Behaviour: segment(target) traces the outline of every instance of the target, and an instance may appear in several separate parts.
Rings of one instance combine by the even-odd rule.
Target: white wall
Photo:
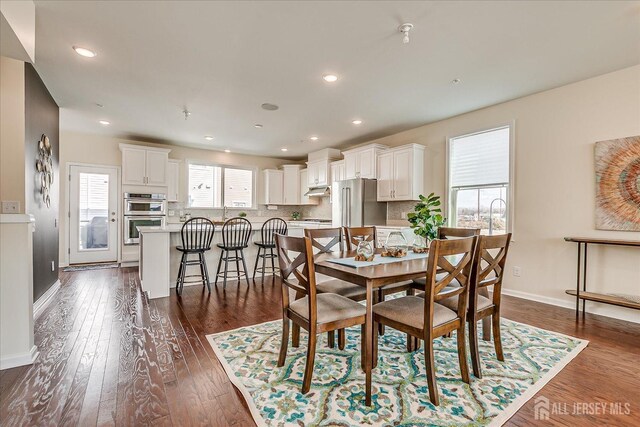
[[[20,213],[25,213],[25,69],[24,62],[6,57],[0,57],[0,186],[0,201],[20,201]]]
[[[394,146],[410,143],[419,143],[427,146],[426,183],[425,191],[445,195],[445,145],[447,138],[515,121],[515,240],[510,253],[505,288],[509,291],[530,294],[545,301],[573,306],[574,300],[564,293],[565,289],[575,288],[577,245],[564,242],[563,236],[583,236],[640,240],[640,233],[595,231],[595,195],[594,142],[640,134],[640,65],[626,69],[490,107],[407,131],[371,142]],[[589,253],[588,290],[640,295],[640,250],[632,248],[590,246]],[[640,312],[587,302],[587,310],[640,322]],[[510,273],[513,266],[522,267],[522,276],[517,278]]]
[[[118,144],[123,143],[166,148],[171,149],[168,158],[182,160],[198,160],[215,163],[256,167],[260,170],[271,168],[276,168],[283,164],[296,163],[281,159],[246,155],[168,145],[147,143],[92,134],[64,131],[60,131],[60,171],[61,175],[67,174],[67,163],[80,163],[100,165],[121,166],[121,152]],[[68,210],[67,179],[60,179],[60,211],[64,217]],[[66,228],[66,221],[61,221],[59,245],[60,249],[60,261],[63,265],[67,251],[65,237],[68,232]],[[184,196],[186,188],[186,176],[185,161],[180,164],[181,172],[181,195]],[[257,200],[261,200],[261,194],[263,190],[262,173],[258,172],[257,177]]]

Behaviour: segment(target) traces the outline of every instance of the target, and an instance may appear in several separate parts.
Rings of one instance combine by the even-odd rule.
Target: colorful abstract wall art
[[[595,146],[596,192],[596,228],[602,230],[633,231],[640,231],[640,135],[619,139],[597,142]]]

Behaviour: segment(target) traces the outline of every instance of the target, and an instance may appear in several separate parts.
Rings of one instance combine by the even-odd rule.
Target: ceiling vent
[[[262,109],[270,111],[274,111],[279,109],[279,107],[277,105],[269,103],[263,103],[261,106]]]

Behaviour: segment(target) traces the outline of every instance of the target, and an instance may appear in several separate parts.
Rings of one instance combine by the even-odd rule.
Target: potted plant
[[[238,216],[242,218],[245,218],[247,215],[247,213],[242,211],[243,212],[239,212]]]
[[[420,202],[415,205],[414,212],[409,213],[407,217],[415,234],[419,237],[419,242],[414,242],[414,250],[421,247],[426,248],[431,240],[436,239],[438,235],[438,228],[445,224],[446,219],[442,216],[440,197],[432,193],[427,196],[419,195]]]
[[[291,213],[291,216],[293,220],[299,220],[301,217],[301,213],[297,211],[295,211]]]

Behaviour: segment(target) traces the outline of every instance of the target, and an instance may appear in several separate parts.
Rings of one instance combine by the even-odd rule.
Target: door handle
[[[111,222],[116,222],[116,220],[117,219],[113,218],[112,217]]]

